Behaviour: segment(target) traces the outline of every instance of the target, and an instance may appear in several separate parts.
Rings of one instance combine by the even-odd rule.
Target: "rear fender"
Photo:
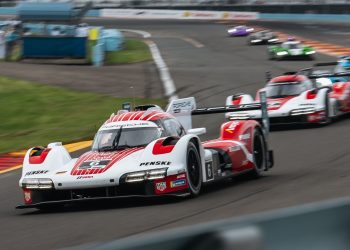
[[[26,154],[23,161],[22,177],[27,176],[37,177],[38,175],[47,174],[62,167],[72,160],[70,155],[64,146],[62,146],[62,143],[50,143],[47,148],[37,147],[29,149]]]
[[[254,130],[256,128],[260,128],[260,124],[257,121],[253,120],[246,120],[242,121],[230,121],[223,124],[222,123],[220,134],[220,139],[223,140],[233,140],[238,141],[244,144],[247,148],[250,153],[252,153],[253,149],[252,148],[252,142]]]
[[[238,94],[234,95],[231,95],[226,98],[226,104],[227,106],[234,105],[246,104],[253,103],[254,101],[252,97],[250,95],[246,94]]]

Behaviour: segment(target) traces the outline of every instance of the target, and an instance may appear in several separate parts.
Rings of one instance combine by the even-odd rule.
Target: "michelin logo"
[[[181,186],[184,186],[186,184],[186,180],[184,179],[180,180],[178,180],[172,181],[170,183],[170,187],[173,188]]]

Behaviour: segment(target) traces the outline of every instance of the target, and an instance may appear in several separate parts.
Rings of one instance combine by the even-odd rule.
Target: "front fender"
[[[201,159],[202,166],[204,166],[205,161],[204,158],[204,151],[200,140],[198,136],[194,135],[186,135],[182,137],[175,140],[177,140],[171,151],[165,153],[155,152],[154,149],[156,147],[156,143],[166,138],[162,138],[151,143],[146,147],[140,159],[140,165],[149,167],[150,168],[155,168],[165,166],[163,167],[168,167],[167,175],[174,175],[180,173],[186,172],[187,162],[187,148],[190,141],[192,140],[197,142],[198,149]]]
[[[32,155],[35,148],[32,148],[27,151],[23,161],[22,175],[21,180],[25,177],[34,177],[32,178],[45,177],[50,176],[54,171],[64,166],[72,160],[70,155],[64,146],[60,143],[51,143],[44,149],[48,151],[45,157],[40,157],[40,153],[35,160]]]

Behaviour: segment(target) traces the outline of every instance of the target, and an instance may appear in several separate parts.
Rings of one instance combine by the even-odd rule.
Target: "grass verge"
[[[144,41],[133,39],[127,39],[124,44],[123,46],[124,46],[123,50],[119,51],[115,51],[109,52],[106,53],[105,62],[106,66],[107,65],[125,64],[142,62],[152,60],[152,56],[149,50],[148,46]]]
[[[72,91],[57,87],[48,86],[36,83],[4,77],[0,77],[0,114],[1,118],[0,127],[0,153],[9,152],[28,148],[33,146],[42,145],[55,141],[61,141],[65,143],[94,138],[94,134],[102,123],[108,118],[110,114],[120,108],[122,103],[127,101],[132,102],[132,98],[117,98],[91,93]],[[135,98],[136,104],[153,103],[164,107],[165,101],[161,99],[147,99]]]

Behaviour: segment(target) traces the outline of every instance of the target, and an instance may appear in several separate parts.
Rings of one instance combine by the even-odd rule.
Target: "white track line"
[[[151,36],[152,35],[148,32],[140,30],[123,29],[122,29],[119,29],[120,31],[125,32],[135,33],[140,35],[144,37],[142,38],[150,38]]]
[[[204,45],[198,41],[194,39],[188,37],[185,37],[181,39],[189,43],[195,47],[197,48],[201,48],[205,46]]]
[[[171,101],[179,98],[176,94],[176,88],[173,80],[171,76],[168,68],[163,58],[162,57],[157,45],[152,41],[148,40],[146,42],[151,52],[152,56],[153,59],[156,65],[159,72],[162,83],[165,91],[165,96],[169,99],[167,100]],[[121,29],[120,31],[136,33],[140,35],[144,38],[150,38],[151,34],[150,33],[145,31],[139,30]]]

